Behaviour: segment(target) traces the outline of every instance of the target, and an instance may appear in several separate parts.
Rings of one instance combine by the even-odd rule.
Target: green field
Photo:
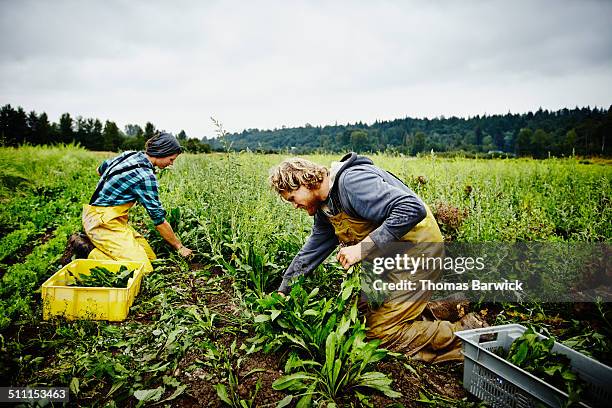
[[[284,270],[308,234],[312,219],[283,202],[267,185],[267,171],[285,156],[241,153],[180,156],[173,167],[158,174],[162,199],[170,222],[186,246],[197,252],[188,263],[181,259],[163,243],[141,206],[132,211],[131,223],[147,237],[160,258],[146,279],[127,320],[123,323],[43,321],[39,286],[57,269],[68,235],[80,229],[81,204],[87,203],[97,181],[96,166],[111,153],[95,153],[71,146],[0,148],[0,385],[70,386],[72,403],[79,406],[133,406],[157,403],[162,406],[275,406],[278,402],[310,404],[367,405],[441,406],[478,405],[461,387],[462,364],[427,366],[385,351],[363,340],[364,327],[353,306],[357,293],[354,275],[347,276],[332,259],[295,287],[288,301],[273,295]],[[432,155],[419,158],[372,155],[374,163],[394,173],[416,191],[433,210],[447,240],[461,242],[567,241],[608,243],[612,238],[612,166],[602,163],[582,163],[575,159],[510,159],[502,160],[442,159]],[[500,304],[472,306],[492,323],[520,322],[537,326],[577,349],[609,363],[612,352],[609,304]],[[326,166],[339,156],[307,156]]]

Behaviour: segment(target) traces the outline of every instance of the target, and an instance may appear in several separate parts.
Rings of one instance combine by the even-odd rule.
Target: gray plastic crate
[[[522,335],[526,328],[517,324],[510,324],[463,331],[454,333],[462,340],[462,348],[465,359],[463,380],[464,388],[477,397],[490,403],[494,407],[530,408],[545,405],[553,407],[562,407],[569,397],[565,392],[554,387],[493,353],[492,350],[502,347],[506,352],[514,340]],[[587,385],[580,406],[585,407],[612,407],[612,368],[556,342],[551,351],[567,355],[571,361],[571,367]],[[539,335],[540,340],[547,336]]]

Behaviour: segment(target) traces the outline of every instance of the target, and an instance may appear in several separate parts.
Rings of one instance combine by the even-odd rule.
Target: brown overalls
[[[463,360],[460,341],[454,336],[454,332],[462,329],[460,324],[442,320],[426,321],[422,315],[431,296],[431,291],[393,291],[381,306],[374,309],[368,308],[366,314],[367,336],[371,339],[377,338],[382,340],[381,346],[422,361],[434,363],[456,360]],[[349,216],[344,211],[336,215],[328,217],[340,242],[347,245],[353,245],[364,240],[377,226],[373,222]],[[402,237],[402,241],[414,243],[443,243],[443,238],[431,210],[426,206],[427,216],[410,231]],[[386,278],[386,282],[397,282],[404,280],[435,279],[439,273],[420,270],[414,275],[404,270],[391,272]],[[431,245],[431,252],[425,256],[443,256],[443,245]],[[417,253],[406,252],[408,256],[422,256],[422,249]]]

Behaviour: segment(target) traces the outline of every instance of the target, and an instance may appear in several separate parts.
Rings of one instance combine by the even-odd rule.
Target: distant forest
[[[321,152],[344,152],[350,150],[360,152],[371,152],[390,151],[413,155],[424,152],[455,152],[501,154],[537,157],[580,155],[585,156],[608,156],[612,154],[610,139],[612,134],[612,106],[607,110],[589,107],[551,111],[540,109],[534,113],[477,116],[465,119],[456,117],[427,119],[404,118],[391,121],[377,121],[370,125],[362,123],[319,127],[307,124],[303,127],[268,130],[248,129],[240,133],[233,133],[225,136],[226,145],[235,150],[292,151],[298,153]],[[204,140],[215,149],[220,149],[220,140]]]
[[[465,118],[452,118],[416,119],[408,117],[391,121],[377,121],[370,125],[359,122],[354,124],[326,126],[310,126],[269,130],[247,129],[239,133],[231,133],[215,138],[189,138],[182,129],[177,135],[188,152],[197,153],[226,150],[247,150],[263,152],[291,152],[297,154],[317,152],[386,152],[412,155],[433,151],[444,154],[514,155],[541,158],[552,156],[612,156],[610,139],[612,135],[612,105],[608,109],[587,107],[554,111],[542,110],[520,114],[488,115]],[[50,122],[46,113],[26,112],[21,107],[15,108],[5,104],[0,110],[0,146],[15,146],[26,143],[33,144],[77,143],[88,149],[112,151],[143,149],[145,141],[157,131],[150,121],[143,127],[130,123],[122,130],[113,122],[108,120],[103,123],[98,119],[78,117],[74,118],[68,113],[62,114],[57,123]]]
[[[34,111],[26,113],[22,107],[14,108],[7,104],[0,109],[0,146],[16,146],[27,143],[33,145],[45,145],[63,143],[72,143],[79,144],[89,150],[106,151],[144,150],[145,141],[158,131],[151,122],[147,122],[144,127],[134,124],[127,124],[122,131],[114,122],[108,120],[103,123],[98,119],[78,117],[74,118],[68,113],[62,114],[57,123],[50,122],[46,113],[38,114]],[[188,138],[183,129],[176,135],[187,152],[204,153],[211,151],[211,146],[196,138]]]

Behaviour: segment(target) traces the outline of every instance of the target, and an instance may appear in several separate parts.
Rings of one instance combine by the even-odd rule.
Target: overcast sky
[[[612,1],[304,1],[0,1],[0,103],[48,113],[53,122],[63,113],[114,120],[119,125],[151,121],[159,128],[176,133],[183,128],[190,137],[213,136],[212,115],[231,132],[249,128],[269,129],[290,126],[341,124],[410,117],[461,116],[525,111],[590,105],[608,107],[612,102]]]

